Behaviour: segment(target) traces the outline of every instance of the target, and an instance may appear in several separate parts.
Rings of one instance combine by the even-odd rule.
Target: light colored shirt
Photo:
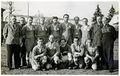
[[[90,46],[92,47],[87,47],[87,49],[86,54],[87,54],[93,57],[96,55],[99,55],[97,47],[94,47]]]
[[[44,46],[39,46],[37,45],[33,48],[32,53],[32,58],[36,57],[35,56],[43,54],[44,56],[46,53],[46,47]]]
[[[71,48],[73,55],[77,55],[77,54],[80,55],[81,54],[82,57],[84,54],[84,46],[79,44],[77,45],[76,46],[73,42],[73,44],[71,44]],[[79,54],[78,54],[78,53],[79,53]]]
[[[90,28],[89,26],[84,25],[81,27],[82,35],[82,39],[81,40],[82,44],[85,44],[85,42],[88,38],[88,36]]]

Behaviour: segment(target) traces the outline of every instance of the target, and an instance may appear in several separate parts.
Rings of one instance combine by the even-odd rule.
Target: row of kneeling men
[[[76,37],[75,37],[73,42],[70,47],[68,44],[67,44],[65,39],[61,39],[60,42],[60,44],[54,40],[54,36],[52,35],[50,35],[49,38],[49,42],[45,44],[43,44],[44,40],[45,39],[39,38],[38,37],[37,44],[33,49],[30,56],[30,63],[32,67],[33,70],[40,70],[38,69],[44,70],[53,68],[54,69],[66,68],[70,69],[74,69],[83,68],[88,69],[90,67],[94,70],[98,69],[97,68],[97,58],[99,55],[98,51],[96,47],[92,47],[91,44],[91,40],[89,39],[87,40],[85,45],[84,45],[80,43],[78,38]]]

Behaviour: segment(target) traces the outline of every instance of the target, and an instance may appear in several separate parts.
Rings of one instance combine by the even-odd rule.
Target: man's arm
[[[95,51],[96,50],[95,54],[96,53],[94,58],[96,59],[99,55],[98,49],[96,47]]]
[[[71,49],[72,53],[75,53],[74,45],[72,43],[71,45]]]
[[[90,58],[92,60],[94,58],[92,57],[88,54],[86,54],[86,57]]]
[[[92,57],[92,62],[94,62],[99,55],[99,53],[97,47],[95,47],[95,55],[96,56]]]
[[[5,40],[7,38],[8,30],[8,26],[10,25],[6,24],[3,29],[3,36]]]
[[[93,58],[88,54],[88,50],[85,51],[85,56],[91,59]]]
[[[58,43],[56,43],[55,47],[56,45],[56,50],[57,50],[55,54],[53,55],[55,56],[59,54],[60,52],[60,47]]]
[[[44,56],[44,53],[34,56],[35,60],[36,59],[40,57]]]
[[[24,25],[22,28],[22,32],[21,33],[23,38],[25,38],[26,28]]]
[[[116,40],[117,36],[117,34],[115,29],[112,25],[112,33],[114,41]]]
[[[84,49],[84,45],[81,45],[80,48],[81,48],[80,51],[81,49],[80,56],[83,56],[85,51]]]
[[[45,53],[40,54],[33,57],[36,59],[45,55]]]

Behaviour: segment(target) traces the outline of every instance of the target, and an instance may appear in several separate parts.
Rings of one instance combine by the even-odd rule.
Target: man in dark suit
[[[116,38],[116,32],[114,27],[110,25],[109,24],[109,20],[107,18],[103,18],[103,23],[104,25],[102,29],[102,42],[103,52],[104,66],[103,64],[104,68],[105,69],[109,69],[110,72],[113,72],[114,66],[113,62],[114,64],[114,56],[113,58],[114,53],[113,50],[114,46],[114,42]]]
[[[19,55],[20,51],[19,47],[20,35],[20,29],[21,31],[20,27],[16,21],[16,16],[12,16],[11,18],[11,22],[5,25],[4,29],[3,30],[3,35],[6,41],[7,49],[7,62],[9,70],[13,69],[12,68],[12,57],[14,53],[14,61],[15,69],[18,69],[20,66],[20,59]]]

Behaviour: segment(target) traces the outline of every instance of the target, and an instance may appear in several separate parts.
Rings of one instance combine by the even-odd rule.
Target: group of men
[[[96,70],[102,67],[104,69],[109,69],[110,72],[114,71],[113,70],[113,61],[114,63],[113,56],[113,52],[114,42],[116,38],[116,32],[113,26],[109,25],[109,21],[106,17],[102,17],[100,16],[96,17],[96,22],[95,22],[90,26],[86,23],[88,23],[88,19],[86,18],[82,18],[83,24],[79,24],[79,18],[78,16],[74,17],[74,21],[75,23],[73,24],[69,22],[69,16],[68,14],[64,14],[63,18],[64,22],[60,23],[57,16],[52,17],[52,23],[48,25],[45,22],[45,17],[41,17],[40,20],[40,24],[38,25],[32,25],[33,19],[34,18],[30,16],[27,21],[27,25],[25,22],[25,18],[23,17],[20,18],[20,22],[18,24],[16,21],[16,16],[12,16],[11,18],[11,22],[5,25],[4,29],[3,30],[3,35],[6,41],[7,47],[7,60],[9,70],[13,69],[12,68],[12,57],[14,53],[14,60],[15,68],[17,69],[21,67],[19,66],[26,66],[30,67],[31,66],[33,70],[37,70],[42,69],[40,70],[53,69],[51,68],[56,69],[64,68],[73,69],[84,68],[86,69],[91,68],[94,70]]]

